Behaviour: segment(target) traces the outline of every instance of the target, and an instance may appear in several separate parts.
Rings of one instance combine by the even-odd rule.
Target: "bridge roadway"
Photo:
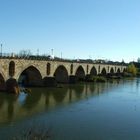
[[[16,58],[12,57],[10,58],[0,58],[0,89],[4,89],[5,87],[5,83],[10,79],[14,79],[17,83],[21,83],[30,86],[39,86],[43,84],[48,85],[53,81],[55,80],[56,82],[63,83],[68,83],[72,76],[72,80],[75,76],[78,79],[84,79],[88,75],[98,75],[117,74],[122,73],[126,70],[127,66],[120,64],[112,64],[94,63],[70,61],[66,61],[60,60],[59,61],[55,60],[47,59],[49,60],[33,60],[22,58]]]

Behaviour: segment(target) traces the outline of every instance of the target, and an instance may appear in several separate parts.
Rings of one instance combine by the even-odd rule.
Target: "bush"
[[[97,76],[99,77],[96,77],[95,81],[98,82],[106,82],[106,78],[101,76]]]
[[[92,82],[106,82],[106,78],[102,76],[88,76],[87,79],[87,81]]]

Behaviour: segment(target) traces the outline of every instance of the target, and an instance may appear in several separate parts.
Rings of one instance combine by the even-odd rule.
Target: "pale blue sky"
[[[54,49],[54,54],[60,57],[62,51],[62,57],[69,58],[80,58],[85,59],[90,58],[95,59],[99,58],[120,61],[123,59],[127,62],[133,60],[137,60],[138,57],[140,57],[140,0],[0,0],[0,42],[3,43],[3,52],[18,52],[23,49],[30,49],[32,53],[36,54],[38,48],[40,54],[50,54],[51,49]]]

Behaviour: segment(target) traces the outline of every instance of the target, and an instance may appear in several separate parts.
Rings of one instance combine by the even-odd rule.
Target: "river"
[[[110,82],[104,83],[81,83],[73,85],[66,85],[61,88],[31,88],[32,93],[28,94],[22,93],[18,96],[2,93],[0,95],[0,140],[9,140],[16,136],[16,137],[21,135],[26,132],[29,128],[39,129],[44,131],[49,130],[48,132],[51,140],[140,140],[140,81],[139,77],[134,79],[130,79]]]

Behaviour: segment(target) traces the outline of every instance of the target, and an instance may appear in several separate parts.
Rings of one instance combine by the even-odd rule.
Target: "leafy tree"
[[[137,72],[137,69],[133,63],[132,63],[128,65],[127,72],[133,74],[131,75],[136,76]]]

